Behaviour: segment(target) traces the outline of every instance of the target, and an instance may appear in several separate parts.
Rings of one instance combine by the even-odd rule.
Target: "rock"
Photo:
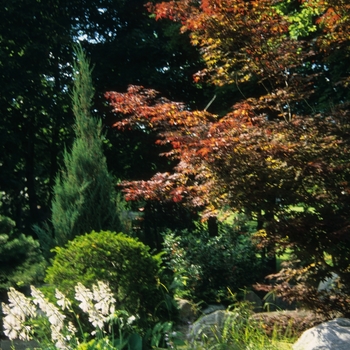
[[[224,310],[226,309],[224,305],[218,304],[211,304],[213,305],[208,305],[206,308],[201,311],[204,315],[206,315],[214,312],[220,310]]]
[[[263,310],[263,303],[261,299],[257,294],[252,291],[250,291],[245,294],[245,300],[253,305],[253,311],[256,312],[262,312]]]
[[[293,346],[293,350],[349,350],[350,346],[350,319],[342,318],[337,318],[333,320],[323,323],[304,332],[298,340]]]
[[[267,311],[289,310],[295,310],[296,308],[296,303],[290,303],[286,301],[272,293],[268,293],[264,298],[264,309]]]
[[[40,345],[35,341],[26,341],[16,340],[12,341],[8,340],[0,340],[0,350],[14,350],[12,349],[19,350],[36,349],[40,349]]]
[[[209,337],[212,336],[220,337],[223,328],[226,322],[233,320],[239,316],[238,314],[233,312],[222,310],[217,310],[212,313],[205,315],[199,319],[193,324],[192,329],[190,334],[190,338],[197,339],[201,338],[201,334]]]
[[[192,340],[200,333],[200,329],[202,326],[199,321],[205,318],[205,322],[208,324],[208,328],[215,327],[215,322],[221,322],[220,316],[211,315],[220,310],[225,310],[225,307],[222,305],[209,305],[204,309],[200,311],[198,307],[194,304],[187,300],[178,298],[176,301],[178,306],[179,314],[179,322],[177,325],[177,331],[181,332],[187,340]],[[200,314],[204,316],[197,320]],[[195,322],[193,321],[198,320]]]
[[[318,287],[318,291],[329,291],[332,289],[336,288],[338,286],[336,286],[339,279],[339,277],[336,273],[332,273],[332,276],[320,282]]]
[[[191,323],[198,317],[198,313],[195,306],[192,303],[185,299],[176,299],[177,304],[178,306],[180,323],[185,324]]]
[[[276,332],[282,337],[288,334],[293,336],[298,337],[305,331],[316,325],[320,324],[325,321],[325,317],[308,310],[286,310],[282,311],[268,312],[257,313],[252,315],[251,319],[256,321],[260,324],[262,324],[265,332],[268,336],[272,336]]]

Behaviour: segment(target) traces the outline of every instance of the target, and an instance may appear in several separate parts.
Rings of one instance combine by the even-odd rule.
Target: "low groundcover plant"
[[[62,293],[57,288],[55,294],[57,307],[46,299],[44,294],[39,290],[31,285],[31,298],[27,297],[13,288],[10,288],[8,295],[9,300],[8,304],[2,303],[2,310],[5,316],[3,319],[4,329],[4,334],[11,340],[17,339],[26,340],[37,339],[39,343],[47,348],[53,348],[65,350],[75,349],[90,340],[92,336],[104,342],[117,341],[120,349],[126,344],[122,331],[128,329],[130,335],[132,332],[132,322],[137,318],[134,316],[130,316],[124,311],[115,311],[115,299],[108,285],[99,281],[91,290],[79,283],[75,287],[75,299],[79,302],[79,308],[88,316],[88,320],[95,329],[89,334],[85,333],[79,322],[79,315],[74,313],[70,300]],[[112,324],[119,324],[119,330],[118,339],[114,339]],[[68,321],[68,315],[73,316],[79,329],[79,332],[72,321]],[[67,316],[62,312],[66,310]]]

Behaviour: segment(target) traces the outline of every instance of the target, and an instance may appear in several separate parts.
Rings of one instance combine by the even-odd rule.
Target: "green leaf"
[[[132,333],[134,334],[131,334],[128,340],[128,350],[142,350],[142,340],[141,336],[137,333]]]

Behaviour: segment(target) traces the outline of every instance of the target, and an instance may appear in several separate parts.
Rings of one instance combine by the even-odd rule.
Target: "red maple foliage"
[[[337,104],[327,109],[315,99],[315,92],[321,94],[321,82],[327,78],[327,71],[334,66],[334,58],[342,51],[343,59],[349,56],[349,5],[340,0],[303,2],[304,10],[312,10],[317,33],[298,39],[289,34],[290,22],[287,14],[283,13],[283,1],[203,0],[178,0],[149,6],[156,14],[157,19],[168,18],[182,23],[182,31],[189,31],[193,44],[199,47],[207,67],[195,76],[195,81],[206,78],[215,85],[236,84],[239,88],[248,82],[253,82],[260,87],[257,94],[246,96],[242,93],[242,100],[234,105],[231,112],[220,118],[206,111],[191,111],[183,104],[163,99],[156,91],[138,86],[130,86],[126,93],[108,92],[106,96],[117,114],[124,116],[113,125],[118,128],[151,128],[157,130],[159,135],[158,143],[172,145],[171,150],[162,155],[178,161],[172,173],[157,173],[149,180],[123,183],[127,200],[147,200],[170,201],[201,209],[204,219],[226,211],[243,211],[260,222],[256,238],[259,244],[270,246],[279,254],[288,248],[293,251],[293,265],[282,270],[275,278],[294,283],[302,281],[310,286],[333,272],[339,275],[345,295],[350,295],[350,265],[348,261],[350,250],[350,220],[348,214],[350,210],[350,122],[346,88],[349,81],[349,71],[342,72],[330,90],[343,89]],[[289,290],[289,295],[304,297]],[[346,312],[343,304],[338,308]]]

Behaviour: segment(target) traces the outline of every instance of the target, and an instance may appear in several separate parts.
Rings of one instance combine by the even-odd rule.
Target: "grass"
[[[281,350],[287,350],[292,349],[292,344],[296,341],[297,337],[293,329],[288,329],[283,331],[276,325],[273,326],[273,330],[268,336],[267,327],[263,322],[252,318],[251,306],[249,303],[241,302],[228,309],[228,315],[224,322],[223,327],[213,326],[209,328],[207,327],[200,333],[188,340],[181,342],[177,339],[173,339],[168,346],[173,349],[183,350],[187,349],[192,350]]]

